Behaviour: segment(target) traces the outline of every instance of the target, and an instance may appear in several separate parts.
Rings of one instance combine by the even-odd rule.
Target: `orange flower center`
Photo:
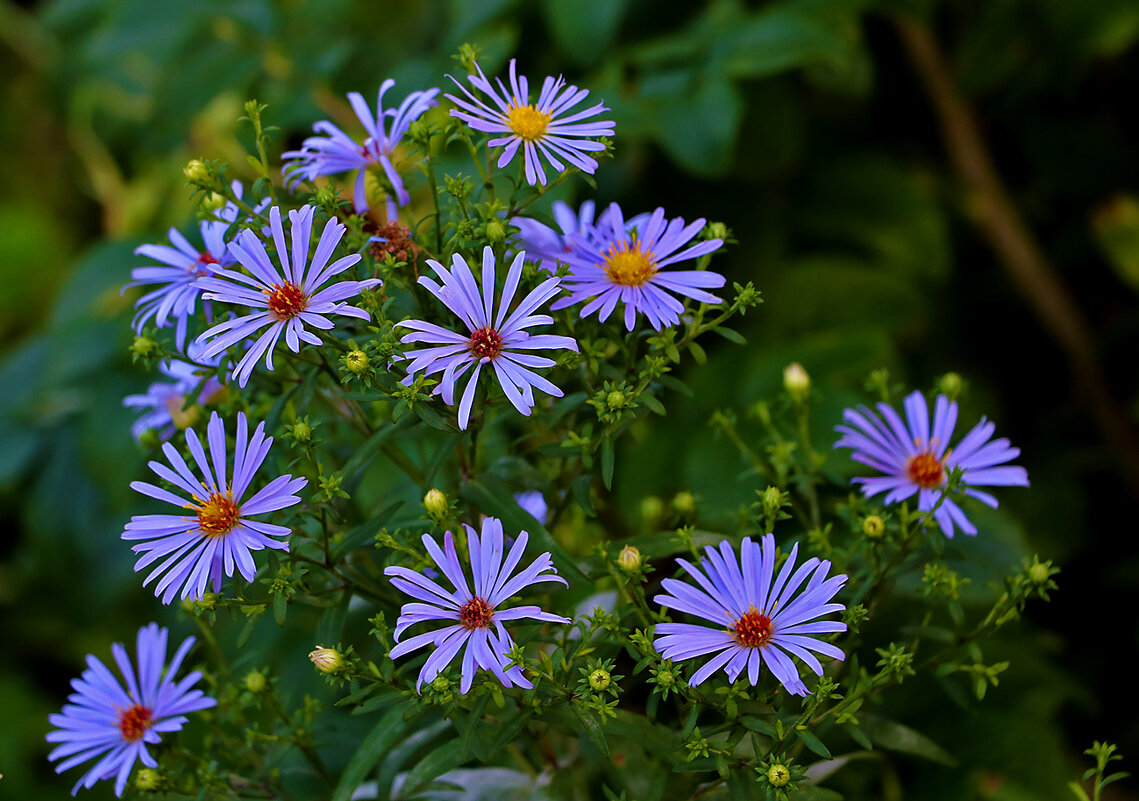
[[[922,488],[928,489],[940,487],[943,483],[945,474],[942,463],[930,452],[926,451],[909,458],[906,467],[908,478]]]
[[[211,494],[208,499],[199,505],[197,517],[199,526],[206,536],[220,536],[226,534],[235,526],[240,514],[240,509],[233,499],[231,492],[227,491],[224,495],[216,493]]]
[[[468,630],[489,627],[493,611],[488,603],[482,598],[475,596],[461,607],[459,612],[461,625]]]
[[[771,620],[764,614],[751,607],[748,612],[741,616],[734,626],[733,639],[740,645],[747,648],[764,647],[768,642],[772,633],[772,627]]]
[[[613,283],[624,286],[642,286],[657,272],[657,266],[650,256],[643,251],[635,236],[628,242],[615,243],[609,249],[603,265],[604,270]]]
[[[502,336],[494,329],[487,327],[473,331],[470,337],[469,349],[478,358],[488,358],[492,359],[498,356],[502,347]]]
[[[137,704],[120,713],[117,725],[120,729],[124,740],[132,742],[141,739],[146,731],[153,723],[152,710]]]
[[[549,114],[538,111],[533,105],[522,106],[513,101],[510,106],[505,121],[509,128],[517,135],[525,141],[531,142],[542,138],[546,131],[551,118]]]
[[[285,321],[297,316],[306,308],[307,299],[302,289],[292,282],[287,281],[281,285],[274,284],[272,291],[264,289],[269,309],[278,320]]]

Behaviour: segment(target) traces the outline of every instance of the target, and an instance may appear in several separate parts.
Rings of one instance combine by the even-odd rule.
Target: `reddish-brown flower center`
[[[475,596],[468,601],[460,608],[459,613],[460,625],[469,630],[489,627],[493,611],[489,604],[482,598]]]
[[[298,315],[306,309],[307,299],[302,289],[292,282],[287,281],[281,285],[274,284],[272,290],[264,290],[267,300],[268,308],[278,320],[288,320]]]
[[[198,258],[190,269],[195,277],[201,277],[211,275],[212,271],[205,266],[212,264],[220,264],[219,260],[214,257],[210,252],[201,252]]]
[[[908,478],[920,487],[928,489],[940,487],[944,480],[944,471],[942,463],[931,452],[925,451],[909,458],[906,466]]]
[[[502,347],[502,336],[494,329],[487,327],[474,331],[470,337],[469,349],[477,358],[488,358],[492,359],[498,356]]]
[[[733,638],[739,645],[749,648],[761,647],[767,645],[772,632],[771,620],[753,607],[738,619],[734,627]]]
[[[124,740],[133,742],[142,738],[145,732],[153,723],[152,710],[146,707],[137,704],[122,711],[119,715],[118,724]]]
[[[225,494],[215,493],[199,505],[197,518],[199,526],[206,536],[220,536],[226,534],[235,526],[240,514],[240,509],[234,501],[231,493],[227,491]]]

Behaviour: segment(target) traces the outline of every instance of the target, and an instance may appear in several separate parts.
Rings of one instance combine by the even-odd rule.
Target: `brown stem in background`
[[[909,59],[931,99],[952,165],[968,193],[970,216],[1044,327],[1068,357],[1077,393],[1094,417],[1109,448],[1115,451],[1132,491],[1139,496],[1139,436],[1125,410],[1114,397],[1099,363],[1091,327],[1054,271],[1001,181],[981,134],[976,117],[957,88],[946,60],[928,27],[914,18],[899,15],[892,18]]]

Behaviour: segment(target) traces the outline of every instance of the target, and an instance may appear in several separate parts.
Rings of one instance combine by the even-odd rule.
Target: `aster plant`
[[[491,247],[485,247],[483,253],[480,287],[465,259],[459,254],[454,255],[451,271],[435,260],[427,260],[442,284],[424,275],[418,281],[461,320],[468,330],[466,334],[456,333],[432,323],[420,320],[405,320],[396,325],[414,331],[401,339],[402,344],[429,343],[435,347],[406,352],[408,378],[421,371],[427,375],[442,374],[440,382],[434,391],[449,405],[453,405],[457,382],[470,371],[458,408],[458,423],[461,430],[467,427],[479,377],[484,368],[492,370],[507,399],[522,415],[529,415],[535,404],[534,387],[557,398],[563,395],[561,390],[534,370],[555,366],[555,360],[533,354],[528,351],[565,349],[577,352],[577,344],[572,338],[549,334],[533,334],[526,329],[553,323],[552,317],[534,313],[559,291],[559,278],[549,277],[512,307],[521,279],[525,252],[517,253],[510,266],[501,296],[495,303],[496,257]]]
[[[426,551],[454,589],[449,591],[424,575],[399,566],[387,567],[385,573],[394,586],[417,600],[402,606],[394,633],[397,644],[388,655],[394,659],[431,644],[436,648],[423,665],[416,682],[417,692],[447,667],[462,652],[460,693],[469,692],[477,669],[489,670],[504,686],[529,688],[533,686],[518,667],[511,665],[510,653],[515,643],[502,623],[525,619],[569,624],[570,619],[543,611],[535,605],[502,608],[502,604],[529,586],[544,582],[568,583],[557,574],[549,552],[540,555],[516,574],[530,536],[521,530],[507,553],[502,523],[493,517],[483,520],[481,535],[469,526],[465,526],[472,583],[468,581],[450,532],[445,533],[442,548],[427,534],[421,538]],[[401,634],[413,625],[443,620],[445,626],[399,641]]]
[[[202,359],[215,357],[230,347],[256,336],[233,369],[233,376],[241,387],[245,386],[258,360],[264,355],[266,369],[273,370],[273,351],[282,336],[290,350],[298,353],[301,340],[318,347],[323,341],[305,326],[327,331],[335,326],[327,315],[349,316],[368,320],[368,312],[344,302],[362,290],[380,285],[380,279],[340,280],[323,289],[323,285],[360,262],[360,254],[345,255],[333,261],[332,257],[347,228],[334,220],[327,220],[310,262],[309,249],[316,207],[307,206],[289,212],[292,251],[287,243],[280,208],[275,206],[268,211],[270,232],[277,256],[277,265],[271,260],[261,239],[249,229],[243,230],[230,248],[235,259],[248,273],[220,269],[215,276],[201,281],[200,286],[207,299],[242,305],[257,311],[216,324],[200,336]]]
[[[627,330],[633,330],[638,314],[643,314],[654,329],[676,325],[685,307],[672,293],[716,305],[722,300],[704,290],[720,288],[725,284],[724,276],[706,270],[664,271],[664,267],[712,253],[724,243],[721,238],[713,238],[689,245],[705,226],[705,219],[699,219],[686,226],[681,217],[666,221],[664,210],[659,208],[631,227],[626,224],[620,207],[613,203],[599,219],[596,227],[583,226],[565,239],[568,251],[562,259],[571,269],[565,280],[568,296],[557,301],[552,308],[557,309],[584,303],[579,313],[584,317],[596,312],[603,323],[621,303],[624,308],[624,323]]]
[[[393,165],[392,157],[406,135],[411,124],[437,103],[438,88],[410,92],[396,108],[384,109],[384,96],[396,83],[388,78],[379,88],[375,114],[359,92],[348,93],[348,101],[367,134],[362,144],[355,141],[330,121],[319,121],[312,128],[317,135],[305,139],[300,150],[284,152],[281,157],[288,162],[283,169],[287,184],[293,188],[302,181],[312,181],[319,177],[354,171],[357,175],[353,190],[353,204],[357,215],[369,211],[366,189],[366,176],[369,169],[379,166],[390,185],[394,197],[389,193],[386,212],[389,220],[395,220],[399,207],[407,205],[411,200],[402,178]]]
[[[608,109],[601,103],[574,111],[589,95],[588,90],[567,84],[563,78],[546,77],[536,99],[531,100],[528,78],[518,75],[515,60],[511,59],[509,66],[509,87],[498,78],[494,83],[487,79],[480,66],[474,62],[474,73],[468,76],[468,81],[478,94],[471,92],[456,79],[451,78],[462,94],[445,96],[458,107],[449,113],[468,124],[474,130],[495,135],[487,144],[491,147],[504,147],[496,165],[501,169],[509,165],[521,149],[526,182],[532,185],[548,183],[543,161],[560,174],[566,164],[592,175],[599,164],[590,154],[605,151],[605,145],[594,138],[614,135],[615,122],[595,119]]]
[[[878,414],[864,406],[843,411],[843,418],[847,425],[837,426],[836,431],[842,435],[834,447],[853,449],[852,459],[888,475],[854,478],[868,498],[885,492],[885,504],[897,503],[917,495],[918,509],[931,515],[945,536],[952,538],[957,528],[967,535],[976,535],[978,531],[955,500],[947,494],[950,474],[958,473],[957,487],[961,493],[994,508],[999,506],[994,495],[976,488],[994,486],[1029,486],[1027,471],[1022,467],[1006,464],[1021,454],[1004,438],[992,440],[996,425],[983,418],[954,446],[952,440],[958,417],[958,404],[943,395],[936,396],[932,422],[925,396],[918,390],[904,398],[905,421],[888,403],[878,403]]]
[[[162,743],[162,736],[179,731],[189,720],[188,715],[217,706],[217,701],[195,687],[202,678],[201,671],[192,671],[179,680],[175,677],[195,641],[194,636],[183,640],[167,664],[168,630],[152,623],[139,630],[136,643],[136,659],[134,665],[123,646],[116,642],[111,649],[121,680],[95,655],[87,656],[87,668],[72,684],[74,691],[60,713],[51,715],[49,721],[56,728],[47,734],[47,742],[58,744],[49,755],[57,774],[87,762],[95,761],[73,787],[72,796],[82,787],[89,789],[98,781],[114,779],[114,793],[121,797],[136,761],[154,769],[158,763],[147,747]]]
[[[139,312],[149,316],[133,351],[170,378],[126,400],[143,415],[135,429],[155,480],[129,484],[151,505],[123,523],[143,585],[202,632],[218,707],[200,744],[148,753],[142,745],[181,724],[191,677],[171,686],[187,644],[164,673],[155,634],[140,635],[140,675],[115,691],[93,661],[75,710],[58,720],[61,768],[92,760],[81,786],[114,777],[121,792],[136,761],[135,788],[185,797],[412,798],[516,763],[610,798],[753,797],[758,780],[774,800],[871,750],[885,761],[892,723],[889,696],[902,681],[938,681],[980,699],[1008,664],[985,658],[986,639],[1055,588],[1055,567],[1025,553],[997,566],[999,547],[986,551],[984,571],[1006,573],[997,591],[972,578],[976,540],[919,536],[923,526],[974,533],[961,499],[997,504],[987,487],[1028,484],[1017,453],[985,419],[954,443],[960,380],[941,379],[932,415],[918,392],[893,409],[897,382],[875,373],[879,407],[847,409],[841,421],[816,399],[807,353],[783,372],[783,390],[752,397],[741,375],[739,407],[724,406],[710,420],[715,437],[695,437],[672,407],[690,362],[723,357],[699,344],[710,332],[741,345],[731,321],[760,304],[759,290],[708,269],[732,233],[722,224],[651,213],[628,216],[619,204],[577,197],[617,128],[585,89],[548,77],[534,97],[514,62],[492,83],[466,46],[458,55],[472,77],[451,96],[452,114],[427,114],[437,91],[412,92],[398,107],[385,107],[393,82],[381,83],[375,110],[355,91],[348,97],[367,134],[359,144],[327,121],[286,158],[284,188],[259,103],[245,105],[256,151],[246,164],[257,177],[244,197],[222,163],[196,159],[186,170],[206,220],[225,205],[206,272],[185,279],[200,254],[183,249]],[[365,212],[365,173],[382,171],[390,191],[387,222]],[[166,329],[181,320],[197,337],[188,355],[173,353]],[[396,221],[412,168],[430,189]],[[563,784],[525,777],[536,793],[563,798]],[[701,454],[699,486],[686,486],[688,449]],[[839,424],[839,449],[817,450],[818,433]],[[879,470],[849,491],[853,462]],[[519,158],[522,179],[496,171]],[[549,197],[555,183],[572,202]]]
[[[702,570],[679,558],[677,562],[696,583],[696,588],[673,578],[661,582],[666,593],[655,596],[654,601],[667,608],[694,615],[717,625],[712,627],[682,623],[658,623],[654,645],[665,658],[677,661],[713,654],[689,679],[695,687],[721,668],[732,682],[744,671],[750,684],[757,685],[763,664],[789,693],[805,696],[809,692],[790,656],[800,659],[819,677],[824,669],[812,652],[843,661],[844,653],[835,646],[811,635],[845,632],[846,625],[838,621],[818,619],[845,610],[843,604],[830,602],[848,580],[846,575],[827,576],[832,563],[811,557],[795,568],[799,544],[795,544],[776,575],[776,548],[773,534],[765,534],[760,545],[747,538],[742,541],[739,560],[730,542],[707,548]]]
[[[184,496],[145,482],[131,482],[132,490],[187,510],[190,514],[163,514],[134,516],[126,526],[122,536],[140,556],[135,565],[136,572],[152,567],[143,586],[157,580],[154,594],[167,604],[180,594],[181,598],[200,599],[209,585],[216,592],[221,590],[223,574],[231,577],[236,569],[247,581],[253,581],[257,570],[251,553],[266,548],[288,551],[289,527],[248,519],[293,506],[301,501],[294,493],[306,486],[306,478],[279,475],[247,500],[243,499],[268,454],[274,438],[266,436],[261,422],[250,436],[246,414],[238,413],[232,463],[229,459],[224,422],[215,411],[207,427],[208,456],[195,430],[187,428],[184,440],[198,470],[197,475],[169,442],[162,446],[169,465],[151,460],[149,469]]]

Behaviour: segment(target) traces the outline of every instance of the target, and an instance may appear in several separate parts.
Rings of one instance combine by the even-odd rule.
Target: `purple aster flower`
[[[543,495],[540,491],[527,491],[513,495],[514,499],[519,506],[544,526],[547,522],[548,510],[548,506]]]
[[[453,258],[451,272],[435,260],[427,260],[442,282],[442,286],[424,275],[418,281],[461,319],[468,329],[469,334],[458,334],[434,324],[419,320],[408,320],[396,324],[416,332],[401,338],[402,343],[428,342],[436,346],[404,354],[411,361],[405,383],[409,383],[415,373],[422,370],[426,375],[443,374],[433,394],[440,394],[446,404],[453,406],[456,382],[473,367],[459,405],[458,420],[461,430],[467,427],[477,382],[484,365],[491,365],[504,394],[521,414],[529,415],[535,403],[533,387],[560,398],[563,391],[531,369],[552,367],[556,361],[520,351],[563,349],[578,351],[576,340],[566,336],[528,334],[524,329],[553,322],[551,316],[533,313],[558,292],[560,279],[551,276],[531,292],[507,315],[521,279],[525,252],[518,253],[510,267],[496,313],[494,299],[496,261],[493,249],[484,247],[481,291],[465,259],[457,253]]]
[[[215,411],[207,427],[208,458],[195,430],[186,429],[185,441],[202,478],[198,478],[173,445],[165,442],[162,449],[171,467],[154,460],[148,463],[151,470],[189,498],[144,482],[131,482],[131,488],[152,498],[172,504],[191,513],[133,516],[121,536],[126,541],[141,541],[131,549],[142,556],[135,565],[136,572],[158,563],[143,582],[144,586],[165,573],[155,588],[155,595],[168,605],[181,588],[181,598],[200,599],[211,580],[214,592],[220,591],[222,575],[233,576],[235,567],[246,580],[252,582],[257,571],[251,552],[268,547],[288,552],[288,543],[281,539],[292,533],[287,527],[250,520],[249,516],[266,514],[295,505],[302,500],[294,494],[307,485],[307,479],[283,475],[270,482],[246,501],[241,500],[268,454],[273,438],[264,436],[264,423],[260,423],[250,438],[245,413],[238,413],[232,472],[227,482],[227,447],[224,423]]]
[[[669,291],[706,303],[721,303],[720,299],[703,290],[722,287],[726,281],[723,276],[707,270],[661,271],[666,266],[713,252],[723,244],[721,239],[711,239],[683,249],[704,227],[705,221],[702,217],[686,227],[682,218],[674,218],[666,223],[663,209],[659,208],[632,227],[626,224],[619,206],[612,204],[601,217],[592,235],[570,234],[566,239],[571,251],[560,260],[570,264],[570,273],[565,279],[569,296],[558,300],[551,308],[559,309],[589,300],[581,311],[582,318],[600,309],[599,320],[606,321],[619,302],[624,303],[626,328],[632,331],[638,312],[645,314],[654,329],[677,325],[684,307]]]
[[[523,606],[506,609],[498,607],[526,587],[542,582],[555,581],[567,586],[566,581],[557,575],[549,553],[543,553],[517,575],[511,576],[522,558],[528,539],[527,531],[521,531],[503,562],[505,544],[502,523],[497,519],[487,517],[482,524],[482,536],[465,524],[474,589],[472,593],[454,545],[451,531],[445,533],[443,549],[427,534],[421,538],[428,553],[455,589],[452,593],[430,579],[407,568],[396,566],[386,568],[385,573],[395,587],[419,601],[404,604],[393,636],[397,644],[389,654],[394,659],[430,644],[436,646],[419,673],[416,689],[431,681],[452,662],[464,645],[460,693],[468,693],[478,668],[489,670],[507,687],[517,686],[528,688],[533,686],[518,667],[511,667],[509,653],[515,644],[502,622],[521,619],[568,623],[570,619],[541,611],[538,606]],[[401,634],[413,624],[436,620],[448,621],[446,627],[422,633],[400,642]]]
[[[197,670],[177,682],[174,677],[196,639],[190,636],[179,646],[170,663],[166,664],[168,630],[151,623],[138,631],[136,649],[137,673],[124,647],[116,642],[112,647],[112,653],[126,686],[95,655],[87,655],[87,669],[71,683],[74,690],[60,713],[50,715],[49,720],[57,728],[46,735],[47,742],[60,743],[48,756],[51,761],[62,759],[55,769],[59,773],[90,760],[97,760],[71,791],[74,796],[81,786],[90,789],[97,781],[115,778],[115,794],[121,797],[136,759],[152,769],[158,765],[146,746],[161,743],[161,734],[179,731],[187,721],[187,714],[216,706],[216,700],[193,688],[203,675]]]
[[[975,535],[977,530],[954,500],[943,496],[950,471],[962,469],[960,484],[965,494],[993,508],[998,506],[997,498],[974,487],[981,486],[1029,486],[1025,468],[1005,464],[1021,454],[1007,439],[991,440],[996,427],[984,418],[953,448],[949,447],[958,417],[957,403],[940,394],[936,399],[931,429],[928,405],[921,391],[915,391],[904,399],[906,422],[886,403],[878,403],[880,416],[864,406],[844,410],[843,417],[850,426],[837,426],[836,431],[843,435],[834,446],[853,449],[851,458],[889,475],[854,479],[868,498],[886,490],[885,504],[903,501],[917,493],[919,510],[925,512],[936,509],[932,515],[945,536],[952,538],[958,526],[966,535]]]
[[[684,660],[715,653],[692,677],[689,684],[697,686],[722,667],[732,682],[747,668],[749,683],[757,684],[763,662],[788,692],[797,695],[809,694],[790,655],[799,658],[819,677],[824,670],[812,651],[843,661],[845,655],[834,645],[814,639],[811,635],[846,631],[845,623],[817,619],[845,608],[842,604],[828,603],[848,579],[842,574],[827,578],[831,563],[813,557],[795,569],[798,545],[794,546],[779,573],[775,577],[776,549],[773,534],[764,535],[761,546],[746,538],[742,541],[740,562],[728,540],[721,543],[718,550],[708,545],[702,570],[681,559],[676,560],[700,587],[696,588],[676,579],[665,579],[661,584],[666,593],[653,599],[662,606],[697,616],[714,623],[716,627],[678,623],[658,623],[654,645],[666,659]]]
[[[220,356],[201,364],[178,360],[170,360],[159,365],[159,371],[174,381],[153,382],[144,394],[127,396],[123,401],[123,406],[145,410],[141,417],[132,425],[132,433],[137,441],[148,430],[154,430],[163,441],[170,439],[177,430],[184,429],[193,423],[197,416],[192,404],[204,406],[214,400],[223,386],[214,375],[208,373],[217,366]],[[189,397],[197,389],[196,401]],[[191,359],[196,355],[191,347]]]
[[[371,111],[362,95],[353,91],[348,98],[367,135],[362,145],[347,136],[339,127],[328,121],[314,123],[313,131],[323,135],[306,138],[300,150],[282,153],[282,160],[295,160],[282,169],[291,190],[303,180],[355,170],[359,170],[354,189],[354,207],[357,214],[364,214],[369,208],[366,198],[365,180],[367,169],[379,165],[395,192],[399,207],[410,202],[410,197],[390,158],[413,122],[430,108],[436,105],[437,88],[410,93],[397,108],[384,110],[383,97],[396,83],[389,79],[384,81],[379,90],[375,116]],[[395,220],[397,213],[397,204],[389,195],[387,203],[388,219]]]
[[[477,75],[467,76],[473,88],[489,96],[494,105],[489,104],[452,79],[465,97],[446,95],[459,108],[450,112],[478,131],[505,135],[489,140],[489,146],[506,146],[496,166],[502,168],[509,164],[521,147],[524,152],[525,175],[528,183],[534,185],[547,183],[542,159],[558,172],[565,170],[560,158],[588,174],[593,174],[598,167],[597,161],[586,153],[604,151],[605,145],[587,138],[613,135],[615,123],[601,120],[583,122],[608,110],[602,103],[571,114],[570,110],[586,99],[589,91],[565,83],[562,76],[545,78],[537,100],[531,104],[527,79],[516,74],[516,61],[512,59],[509,66],[510,90],[497,78],[497,91],[476,62]]]
[[[287,245],[279,207],[273,206],[269,211],[270,230],[283,274],[270,259],[263,244],[252,230],[242,230],[229,248],[233,256],[253,277],[231,270],[218,270],[215,275],[200,281],[205,298],[244,305],[258,311],[214,325],[196,340],[206,344],[201,353],[202,358],[210,358],[268,327],[246,351],[232,372],[241,387],[245,386],[258,359],[264,354],[267,369],[272,370],[273,351],[283,333],[287,346],[295,353],[299,351],[300,339],[316,346],[321,344],[320,338],[306,329],[305,324],[325,331],[335,326],[325,315],[335,314],[369,320],[368,312],[343,302],[363,290],[381,284],[381,280],[341,281],[323,290],[318,289],[330,279],[355,265],[362,258],[358,253],[346,256],[328,264],[347,227],[332,218],[326,223],[310,264],[309,251],[315,207],[307,205],[289,212],[292,243],[292,259]]]
[[[560,232],[532,218],[516,217],[510,222],[519,228],[517,239],[519,245],[540,268],[553,272],[557,269],[557,261],[562,261],[570,251],[565,237],[579,233],[588,236],[593,230],[595,214],[595,203],[591,200],[586,200],[576,214],[566,202],[556,201],[552,207],[553,216]]]

